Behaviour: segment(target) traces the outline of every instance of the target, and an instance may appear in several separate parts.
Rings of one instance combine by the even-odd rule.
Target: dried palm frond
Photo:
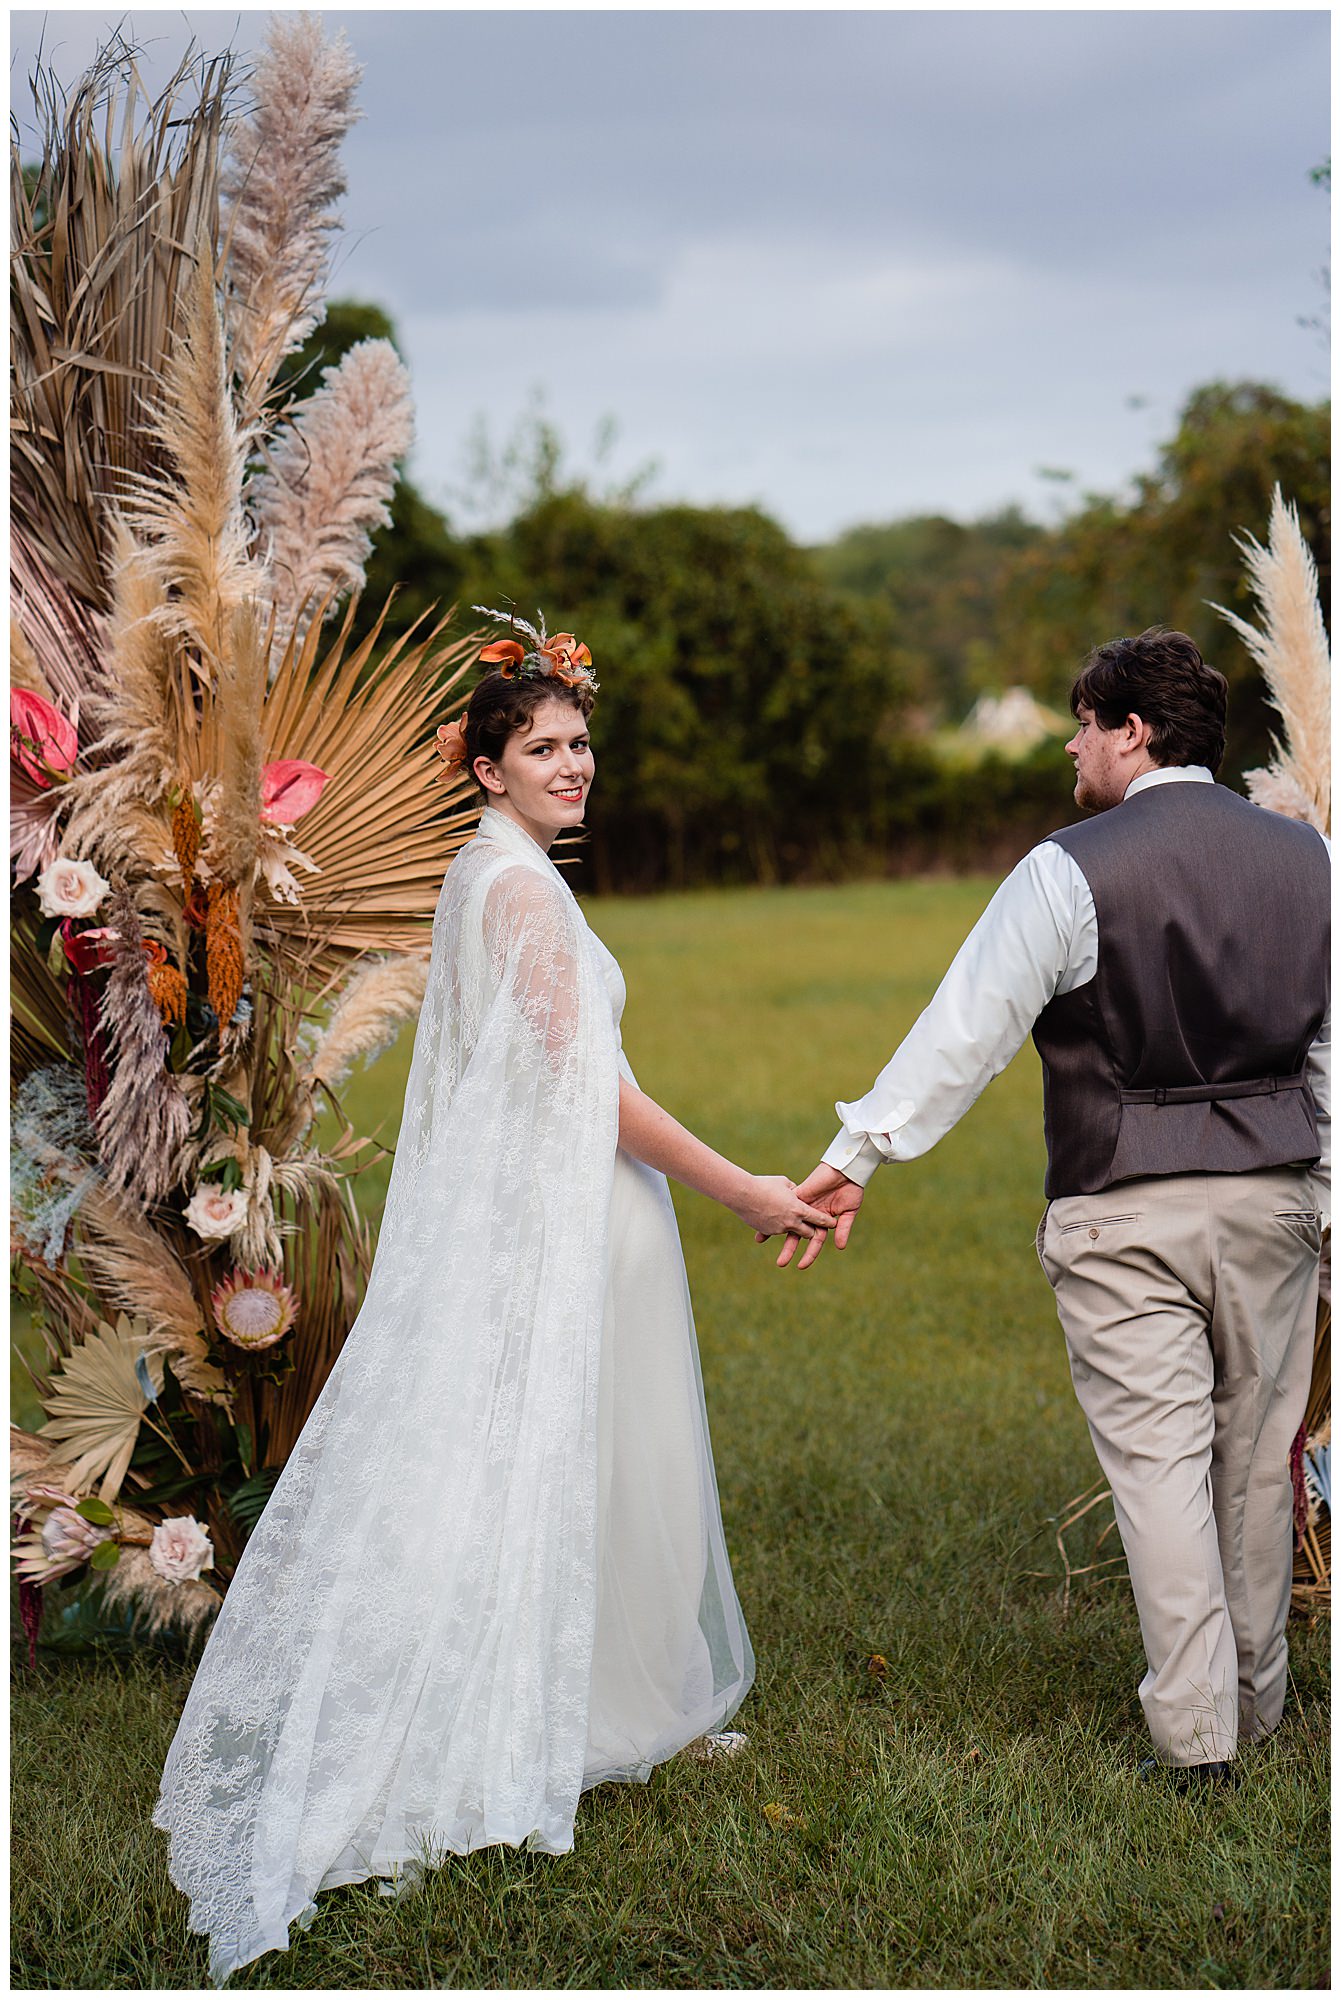
[[[150,101],[125,46],[105,48],[67,97],[50,71],[41,71],[32,83],[42,130],[42,164],[35,181],[25,175],[17,135],[12,144],[11,358],[13,539],[30,552],[39,550],[58,579],[85,606],[100,608],[107,602],[103,561],[109,500],[120,499],[128,476],[149,472],[157,464],[157,444],[143,427],[143,409],[156,390],[202,235],[209,239],[218,219],[218,148],[231,86],[228,58],[202,61],[189,52],[158,97]],[[24,624],[46,671],[46,652],[27,616]],[[181,98],[190,89],[194,100],[190,117],[181,117]]]
[[[324,600],[328,616],[342,597],[361,588],[374,529],[388,524],[398,467],[413,439],[413,413],[408,374],[389,340],[359,341],[325,377],[313,394],[289,412],[291,422],[271,447],[267,469],[252,480],[247,498],[258,527],[259,548],[270,574],[270,595],[281,635],[301,634],[316,600]]]
[[[13,870],[12,885],[18,886],[46,870],[57,857],[60,845],[59,819],[66,787],[40,787],[32,783],[17,765],[11,765],[10,814],[10,856]]]
[[[122,1314],[114,1327],[105,1323],[61,1360],[42,1399],[49,1416],[40,1433],[52,1442],[52,1466],[69,1466],[69,1479],[77,1488],[101,1480],[100,1497],[109,1502],[116,1497],[129,1466],[143,1416],[151,1400],[142,1383],[146,1375],[156,1397],[163,1385],[162,1359],[148,1356],[147,1328],[143,1320],[131,1320]]]
[[[152,1637],[173,1628],[190,1638],[203,1630],[216,1615],[223,1601],[221,1593],[201,1577],[170,1583],[158,1575],[151,1562],[146,1547],[123,1546],[119,1560],[101,1576],[103,1601],[111,1611],[124,1607],[133,1612],[132,1624]],[[146,1517],[137,1517],[152,1529]]]
[[[184,287],[184,317],[165,362],[162,390],[151,406],[150,428],[170,468],[128,482],[127,517],[144,547],[163,598],[158,616],[196,657],[210,681],[223,670],[230,656],[233,614],[264,582],[248,558],[249,533],[242,506],[242,487],[250,435],[237,421],[226,368],[210,237],[202,230],[190,283]]]
[[[81,742],[86,742],[93,729],[87,712],[88,702],[103,684],[101,618],[60,579],[22,525],[12,521],[10,544],[11,603],[13,617],[20,623],[27,647],[52,699],[80,724]]]
[[[27,1482],[40,1477],[47,1470],[51,1457],[51,1444],[44,1439],[10,1422],[10,1469],[11,1489],[21,1488]]]
[[[240,381],[243,412],[249,420],[258,416],[283,356],[300,346],[321,319],[330,236],[340,226],[332,208],[346,188],[339,162],[339,145],[357,117],[352,98],[361,73],[342,34],[325,42],[319,20],[308,15],[272,15],[267,46],[254,72],[255,110],[232,135],[223,184],[227,242],[227,308],[233,370]]]
[[[50,701],[52,692],[30,643],[17,617],[11,613],[10,624],[10,678],[12,686],[24,688]]]
[[[1276,739],[1273,763],[1264,770],[1246,773],[1250,797],[1279,811],[1293,805],[1292,817],[1301,817],[1325,833],[1330,828],[1330,650],[1320,607],[1316,564],[1301,531],[1295,506],[1285,503],[1279,485],[1274,489],[1267,544],[1264,548],[1249,533],[1236,537],[1261,614],[1261,630],[1219,605],[1213,606],[1235,631],[1263,674],[1271,701],[1284,722],[1284,743]]]
[[[378,656],[386,607],[365,639],[352,644],[353,604],[322,654],[320,620],[314,619],[301,643],[290,644],[266,701],[264,725],[269,758],[305,757],[330,775],[320,799],[303,821],[303,845],[321,869],[297,907],[275,904],[255,912],[256,937],[278,957],[287,974],[319,987],[351,957],[370,951],[421,948],[450,856],[471,836],[478,819],[478,793],[464,774],[445,787],[436,777],[442,766],[432,746],[434,725],[460,705],[464,695],[451,693],[474,662],[478,639],[445,640],[450,613],[417,640],[414,627]]]
[[[296,1225],[284,1241],[284,1278],[299,1300],[298,1318],[288,1341],[294,1366],[268,1401],[260,1447],[264,1466],[284,1465],[327,1379],[361,1303],[373,1257],[373,1235],[368,1222],[360,1216],[347,1183],[316,1186],[309,1197],[283,1201],[284,1219]]]
[[[111,1081],[97,1113],[96,1127],[107,1186],[113,1193],[125,1191],[143,1203],[160,1199],[180,1182],[182,1153],[192,1128],[190,1106],[179,1080],[167,1070],[163,1025],[149,989],[141,923],[131,894],[121,885],[108,898],[108,923],[117,933],[112,964],[101,1002],[100,1015],[112,1070]]]
[[[388,1048],[405,1022],[416,1016],[423,1000],[430,960],[427,951],[375,960],[359,966],[340,993],[327,1023],[304,1066],[305,1075],[332,1091],[339,1090],[358,1056],[369,1063]]]
[[[70,1065],[75,1053],[64,981],[51,972],[48,958],[37,951],[35,919],[27,913],[12,928],[10,962],[11,1022],[10,1052],[12,1081],[19,1082],[31,1072],[54,1061]]]

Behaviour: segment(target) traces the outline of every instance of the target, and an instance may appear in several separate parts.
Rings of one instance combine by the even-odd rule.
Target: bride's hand
[[[796,1184],[785,1176],[749,1176],[740,1199],[730,1204],[731,1210],[762,1237],[775,1234],[788,1234],[808,1238],[833,1226],[833,1217],[803,1201],[796,1194]]]

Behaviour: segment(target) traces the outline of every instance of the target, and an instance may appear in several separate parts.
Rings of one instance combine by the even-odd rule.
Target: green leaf
[[[250,1531],[259,1520],[279,1475],[279,1468],[265,1467],[252,1476],[227,1499],[228,1510],[238,1525]]]
[[[213,1113],[220,1122],[231,1123],[234,1127],[250,1125],[250,1111],[242,1102],[220,1087],[216,1085],[209,1087],[208,1094]]]
[[[39,925],[36,936],[36,950],[41,957],[46,958],[62,920],[57,916],[46,919]]]
[[[120,1551],[119,1546],[114,1540],[108,1539],[98,1544],[89,1558],[91,1568],[98,1571],[109,1570],[118,1562]]]
[[[133,1497],[136,1505],[162,1505],[188,1491],[196,1491],[215,1483],[217,1476],[202,1472],[181,1475],[135,1492]]]
[[[235,1426],[235,1432],[239,1457],[244,1473],[252,1475],[253,1435],[249,1427],[241,1422]]]
[[[236,1158],[230,1157],[223,1164],[222,1188],[226,1192],[236,1191],[243,1186],[243,1177],[241,1165]]]
[[[75,1509],[76,1513],[93,1524],[107,1526],[112,1524],[115,1518],[112,1507],[96,1496],[89,1496],[79,1501]]]

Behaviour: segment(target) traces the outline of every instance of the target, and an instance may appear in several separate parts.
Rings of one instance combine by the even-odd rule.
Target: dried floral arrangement
[[[447,861],[474,828],[474,789],[436,757],[434,736],[480,639],[448,635],[448,617],[395,641],[351,638],[354,597],[413,429],[407,374],[389,342],[363,341],[300,400],[282,403],[276,373],[319,323],[358,70],[345,43],[308,16],[275,16],[243,109],[229,59],[189,58],[151,101],[123,44],[106,50],[66,97],[45,72],[35,80],[43,152],[36,170],[12,155],[12,887],[14,1254],[47,1351],[33,1382],[48,1419],[32,1434],[12,1427],[13,1520],[22,1614],[33,1652],[46,1590],[101,1573],[105,1602],[130,1609],[140,1630],[204,1626],[355,1318],[372,1255],[355,1181],[380,1150],[348,1127],[337,1094],[354,1061],[382,1051],[423,999],[429,924]],[[338,1136],[318,1146],[318,1117],[333,1109]]]
[[[1271,763],[1246,774],[1249,794],[1257,804],[1312,825],[1330,837],[1331,670],[1330,649],[1320,603],[1316,566],[1293,505],[1287,503],[1276,485],[1265,547],[1248,533],[1239,538],[1247,575],[1260,609],[1260,629],[1217,605],[1262,671],[1271,703],[1282,717],[1283,739],[1275,739]],[[1292,1453],[1295,1499],[1296,1550],[1293,1598],[1299,1609],[1312,1609],[1330,1602],[1330,1237],[1325,1239],[1312,1377],[1306,1413]]]

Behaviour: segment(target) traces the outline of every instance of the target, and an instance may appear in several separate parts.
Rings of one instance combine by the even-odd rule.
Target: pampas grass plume
[[[261,723],[267,672],[267,648],[256,607],[250,603],[233,608],[229,656],[216,685],[215,719],[218,735],[221,782],[216,796],[213,832],[207,859],[214,875],[248,888],[255,874],[261,848],[262,767],[266,756]],[[231,1018],[231,1012],[219,1015],[222,1023]]]
[[[293,412],[293,421],[272,447],[268,469],[253,479],[248,499],[257,523],[259,547],[269,569],[271,594],[281,632],[303,634],[316,601],[328,600],[328,612],[346,594],[361,587],[374,530],[388,524],[398,465],[413,439],[413,412],[408,373],[388,340],[372,338],[355,344],[336,367],[325,370],[321,386]]]
[[[165,365],[163,395],[151,417],[151,429],[168,455],[171,475],[132,482],[127,513],[148,547],[163,596],[159,617],[199,655],[206,671],[217,671],[225,658],[231,610],[254,591],[255,579],[248,560],[249,533],[242,507],[242,486],[251,433],[236,417],[227,373],[210,243],[202,234],[187,294],[185,324]]]
[[[188,1276],[164,1237],[135,1206],[97,1185],[81,1204],[79,1257],[83,1268],[104,1299],[117,1308],[143,1317],[148,1325],[152,1344],[170,1351],[204,1354],[204,1344],[200,1337],[205,1318]]]
[[[1274,492],[1266,547],[1247,534],[1238,538],[1249,580],[1260,607],[1260,630],[1219,605],[1212,606],[1231,625],[1262,672],[1273,704],[1284,722],[1284,743],[1277,741],[1272,765],[1246,774],[1250,795],[1259,803],[1308,821],[1324,832],[1330,827],[1330,649],[1319,602],[1316,565],[1301,531],[1296,508],[1284,501],[1279,484]]]
[[[181,1158],[191,1130],[191,1110],[180,1083],[166,1068],[164,1034],[159,1011],[149,990],[140,916],[129,893],[122,885],[108,897],[107,923],[118,932],[114,960],[101,1001],[101,1023],[107,1039],[112,1079],[97,1115],[97,1136],[108,1188],[146,1204],[161,1199],[179,1183]]]
[[[428,971],[428,954],[381,958],[359,968],[347,982],[305,1067],[310,1078],[332,1091],[340,1089],[358,1056],[370,1062],[390,1046],[401,1026],[416,1015],[423,1001]]]
[[[234,139],[222,181],[233,368],[241,383],[244,413],[250,418],[260,411],[283,356],[300,346],[321,319],[330,234],[340,226],[333,207],[346,187],[339,163],[339,145],[357,117],[352,98],[362,72],[342,35],[325,42],[319,20],[308,15],[272,15],[266,49],[255,68],[255,111]]]

